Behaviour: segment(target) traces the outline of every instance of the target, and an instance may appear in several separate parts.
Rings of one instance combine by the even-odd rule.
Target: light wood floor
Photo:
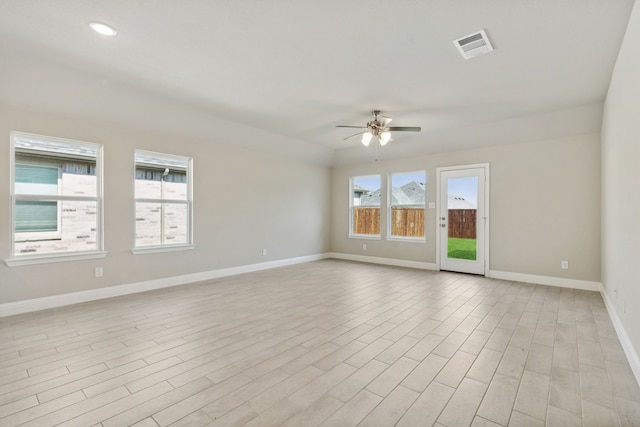
[[[640,392],[599,293],[494,280],[475,276],[388,267],[333,260],[326,260],[218,280],[0,319],[0,425],[129,426],[268,425],[321,426],[468,426],[640,426]]]

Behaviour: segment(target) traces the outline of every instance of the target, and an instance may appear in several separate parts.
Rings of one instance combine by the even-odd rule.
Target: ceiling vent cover
[[[464,59],[469,59],[489,52],[493,50],[493,48],[484,30],[479,31],[468,35],[454,41],[454,43]]]

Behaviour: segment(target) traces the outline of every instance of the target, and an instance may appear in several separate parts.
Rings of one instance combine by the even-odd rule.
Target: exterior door
[[[484,275],[488,272],[487,264],[488,250],[488,202],[488,165],[472,165],[438,169],[439,193],[438,226],[439,266],[443,270]]]

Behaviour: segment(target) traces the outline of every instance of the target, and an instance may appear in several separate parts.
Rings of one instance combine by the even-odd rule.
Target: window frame
[[[395,241],[402,241],[407,242],[422,243],[426,242],[426,218],[427,196],[426,192],[427,176],[426,170],[415,170],[417,171],[399,172],[393,172],[388,174],[387,181],[387,235],[386,240]],[[402,175],[417,174],[419,173],[424,174],[425,196],[424,204],[413,204],[409,205],[401,204],[393,204],[393,175]],[[422,208],[424,212],[423,216],[424,220],[423,228],[424,230],[424,234],[422,237],[398,236],[392,234],[392,230],[393,214],[392,209],[397,206],[415,208]]]
[[[103,150],[103,145],[97,143],[14,131],[10,131],[10,164],[9,171],[10,197],[11,201],[10,208],[10,258],[4,260],[8,266],[15,266],[103,258],[107,255],[104,249],[104,233]],[[15,253],[15,246],[17,239],[15,228],[16,203],[18,200],[33,201],[57,201],[59,210],[61,210],[60,202],[69,201],[96,202],[96,244],[94,249],[84,250],[73,250],[62,252],[52,252],[36,254],[25,254],[21,255]],[[52,194],[17,194],[15,178],[16,156],[20,149],[16,150],[16,144],[19,139],[29,139],[52,143],[84,148],[90,148],[95,151],[96,185],[96,196],[74,195]],[[62,157],[52,154],[48,157],[45,150],[33,150],[43,158],[58,159]],[[61,233],[59,212],[58,219],[59,224],[57,233]],[[43,233],[42,238],[47,237]],[[60,184],[58,179],[58,189]]]
[[[140,254],[189,250],[193,250],[196,246],[193,239],[193,157],[157,152],[141,149],[135,149],[134,152],[133,172],[134,176],[133,182],[134,202],[133,210],[134,226],[133,234],[134,248],[130,251],[134,254]],[[186,233],[187,239],[187,243],[164,243],[157,245],[153,245],[137,246],[137,221],[135,221],[138,203],[159,203],[184,204],[187,208],[187,229]],[[186,163],[186,177],[187,181],[186,200],[178,199],[136,197],[136,179],[137,169],[139,165],[137,158],[139,154],[143,156],[155,157],[161,159],[172,160]],[[162,166],[159,164],[146,164],[151,165]]]
[[[354,233],[354,208],[356,207],[353,202],[353,196],[355,183],[355,179],[360,178],[366,178],[377,177],[380,182],[381,198],[379,208],[380,222],[382,214],[382,175],[380,174],[371,174],[369,175],[365,175],[351,176],[349,179],[349,228],[348,237],[351,238],[375,240],[380,240],[383,227],[380,227],[380,233],[376,234],[358,234]]]

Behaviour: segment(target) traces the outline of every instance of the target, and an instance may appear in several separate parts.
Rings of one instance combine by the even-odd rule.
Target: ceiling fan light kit
[[[381,111],[375,110],[371,112],[374,117],[375,118],[364,126],[339,125],[336,127],[363,129],[362,131],[350,136],[343,138],[346,140],[356,136],[361,135],[361,142],[364,146],[368,147],[375,136],[380,146],[385,146],[388,142],[392,141],[391,134],[392,131],[397,131],[420,132],[422,128],[418,127],[391,127],[387,125],[393,120],[391,118],[380,115]]]
[[[362,134],[362,136],[361,141],[364,146],[369,146],[370,143],[373,137],[373,134],[370,132],[368,131]]]
[[[381,146],[385,146],[391,139],[391,135],[390,132],[386,131],[385,132],[381,132],[379,136],[379,141]]]

